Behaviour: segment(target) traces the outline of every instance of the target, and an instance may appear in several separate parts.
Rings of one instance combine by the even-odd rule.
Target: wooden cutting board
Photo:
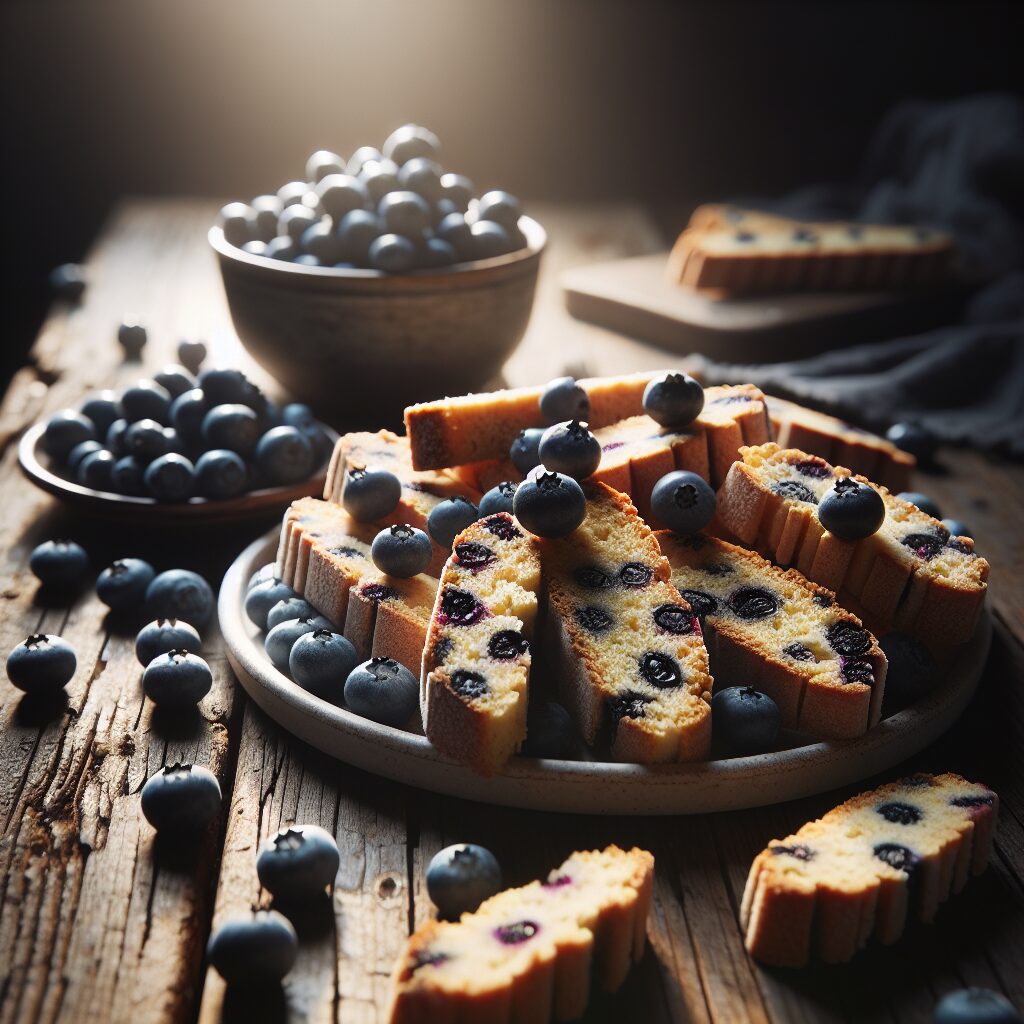
[[[641,256],[566,270],[561,279],[568,310],[573,316],[680,353],[698,352],[719,360],[742,362],[773,362],[804,357],[832,348],[916,333],[949,321],[963,297],[957,288],[934,292],[871,292],[801,293],[714,299],[677,285],[666,277],[667,252]]]

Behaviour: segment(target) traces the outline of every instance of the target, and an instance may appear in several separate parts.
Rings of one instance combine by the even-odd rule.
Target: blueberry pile
[[[43,437],[43,447],[63,476],[88,488],[117,494],[150,497],[162,502],[181,502],[193,497],[224,500],[258,488],[288,485],[308,479],[330,457],[331,441],[306,405],[290,404],[280,408],[239,370],[209,369],[196,376],[182,365],[169,365],[150,379],[139,380],[121,393],[105,390],[87,399],[79,409],[63,409],[48,419]],[[122,325],[122,343],[134,335]]]
[[[417,125],[405,125],[388,136],[380,150],[364,145],[347,160],[325,149],[309,156],[302,179],[285,184],[274,194],[261,195],[248,203],[233,202],[223,207],[217,220],[228,243],[250,254],[306,266],[377,270],[391,275],[434,269],[508,254],[528,247],[520,226],[521,206],[517,198],[505,191],[490,191],[477,198],[474,184],[462,174],[445,172],[439,161],[441,144],[435,134]]]

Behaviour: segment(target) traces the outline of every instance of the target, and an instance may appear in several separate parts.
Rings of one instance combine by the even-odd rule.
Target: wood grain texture
[[[0,408],[0,551],[0,648],[5,652],[33,629],[60,632],[76,646],[80,663],[65,706],[34,708],[3,680],[0,691],[0,1023],[27,1021],[380,1021],[392,959],[410,930],[431,916],[423,875],[431,856],[448,843],[475,840],[495,850],[511,885],[541,875],[573,849],[613,842],[648,846],[657,858],[648,953],[617,996],[595,998],[586,1021],[714,1022],[928,1022],[937,997],[966,983],[998,988],[1024,1007],[1024,776],[1024,550],[1015,511],[1024,505],[1024,470],[962,452],[946,452],[948,476],[916,478],[915,485],[974,527],[980,550],[992,560],[991,601],[997,620],[996,642],[978,696],[956,728],[906,766],[961,772],[995,787],[1003,807],[992,868],[940,911],[934,926],[912,925],[897,947],[870,947],[850,965],[799,971],[764,970],[743,954],[736,910],[751,859],[771,837],[782,836],[849,795],[848,791],[747,812],[669,819],[602,819],[501,809],[418,792],[345,767],[292,740],[237,693],[215,634],[203,645],[216,674],[214,690],[186,724],[162,722],[142,699],[129,630],[109,621],[89,588],[68,601],[41,594],[27,568],[28,552],[43,538],[70,535],[88,547],[97,571],[115,556],[133,554],[201,570],[215,584],[236,552],[268,524],[182,536],[79,521],[19,476],[11,441],[42,412],[75,402],[89,389],[121,385],[171,359],[178,337],[206,337],[213,362],[249,365],[233,338],[205,234],[215,203],[146,201],[121,206],[89,260],[93,283],[83,307],[55,310],[40,334],[31,365],[16,376]],[[343,858],[334,892],[299,922],[303,954],[281,992],[253,1006],[202,966],[209,930],[231,913],[268,902],[255,877],[258,842],[289,821],[319,823],[337,835]],[[531,329],[504,370],[510,385],[542,381],[562,372],[627,372],[672,363],[665,353],[574,321],[565,312],[557,278],[563,267],[645,253],[660,243],[652,224],[631,206],[535,210],[551,237]],[[176,758],[209,764],[221,779],[226,802],[223,820],[192,850],[163,847],[138,812],[138,788],[160,765]],[[129,310],[145,316],[151,335],[141,364],[122,363],[113,330]]]

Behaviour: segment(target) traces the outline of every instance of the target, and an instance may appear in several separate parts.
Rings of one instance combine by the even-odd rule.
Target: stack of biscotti
[[[652,898],[654,857],[638,848],[626,852],[612,845],[603,851],[575,852],[545,880],[499,893],[456,922],[429,921],[411,936],[394,969],[388,1020],[391,1024],[423,1024],[440,1020],[456,1024],[493,1024],[498,1021],[535,1024],[576,1019],[584,1013],[594,981],[605,991],[614,991],[622,984],[632,964],[640,959],[646,942],[646,922]]]
[[[896,493],[909,489],[911,474],[916,462],[913,456],[881,437],[859,429],[837,418],[769,395],[766,400],[775,441],[783,448],[797,448],[820,456],[833,464],[849,467],[853,472],[874,480]]]
[[[964,643],[973,633],[987,588],[988,563],[975,553],[971,538],[951,536],[943,524],[881,487],[808,453],[771,443],[741,450],[741,461],[735,462],[718,494],[716,526],[749,547],[754,547],[780,566],[795,566],[804,576],[836,592],[844,605],[860,609],[872,622],[910,632],[931,643],[948,644]],[[839,479],[850,477],[877,489],[885,506],[885,518],[876,532],[861,540],[847,542],[821,526],[816,513],[818,502]]]
[[[911,226],[867,225],[843,222],[809,223],[732,207],[699,207],[687,228],[679,237],[669,257],[669,278],[694,289],[730,293],[867,288],[877,289],[902,288],[934,284],[948,277],[953,257],[953,242],[948,235],[930,228]]]

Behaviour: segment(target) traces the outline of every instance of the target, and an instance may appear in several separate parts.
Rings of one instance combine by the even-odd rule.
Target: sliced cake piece
[[[877,488],[885,505],[885,519],[877,532],[860,541],[844,541],[822,528],[815,511],[821,498],[839,479],[852,476],[850,471],[797,449],[785,449],[772,443],[741,449],[742,461],[734,464],[718,494],[716,529],[724,529],[746,546],[754,546],[778,565],[794,566],[808,578],[836,592],[844,605],[851,600],[870,620],[913,633],[925,641],[950,645],[966,641],[973,633],[987,588],[988,563],[975,553],[972,539],[952,536],[940,522],[860,476],[853,479]]]
[[[918,774],[853,798],[785,839],[773,841],[753,862],[742,899],[741,918],[747,951],[762,963],[778,966],[804,967],[815,956],[827,962],[846,962],[874,936],[884,943],[894,942],[902,932],[909,912],[930,923],[940,903],[963,888],[969,875],[982,872],[990,856],[998,803],[995,792],[951,774],[935,775]]]
[[[796,570],[783,571],[753,552],[703,534],[685,537],[664,530],[655,535],[672,568],[672,582],[700,616],[717,687],[752,684],[773,698],[781,711],[783,726],[817,738],[846,738],[861,735],[879,720],[887,663],[876,641],[856,617],[836,605],[833,593],[804,579]]]
[[[775,441],[783,448],[797,448],[819,456],[834,464],[847,466],[854,472],[876,481],[896,493],[909,489],[911,474],[916,462],[914,457],[883,438],[857,428],[835,417],[769,395],[766,399]]]
[[[669,581],[670,568],[648,526],[640,518],[627,496],[599,483],[583,485],[588,506],[583,524],[566,538],[542,541],[542,565],[548,600],[544,650],[565,705],[571,711],[586,741],[607,749],[612,760],[644,762],[699,760],[707,756],[711,738],[710,699],[712,681],[700,628],[691,608]]]
[[[701,429],[707,436],[709,472],[707,479],[717,489],[725,479],[742,446],[762,444],[772,439],[771,427],[763,393],[753,384],[715,386],[705,389],[705,406],[691,429]]]
[[[393,974],[393,990],[387,1018],[390,1024],[431,1024],[437,1020],[461,1024],[535,1024],[576,1019],[584,1013],[594,979],[604,991],[616,991],[644,950],[653,883],[653,856],[644,850],[624,851],[612,845],[603,851],[576,852],[544,880],[497,894],[458,922],[430,921],[411,936]]]
[[[421,704],[425,734],[437,749],[485,774],[494,774],[518,748],[526,736],[527,688],[531,662],[530,645],[537,613],[540,565],[536,539],[525,533],[508,513],[497,513],[471,525],[455,538],[453,552],[443,572],[431,617],[421,671]]]

